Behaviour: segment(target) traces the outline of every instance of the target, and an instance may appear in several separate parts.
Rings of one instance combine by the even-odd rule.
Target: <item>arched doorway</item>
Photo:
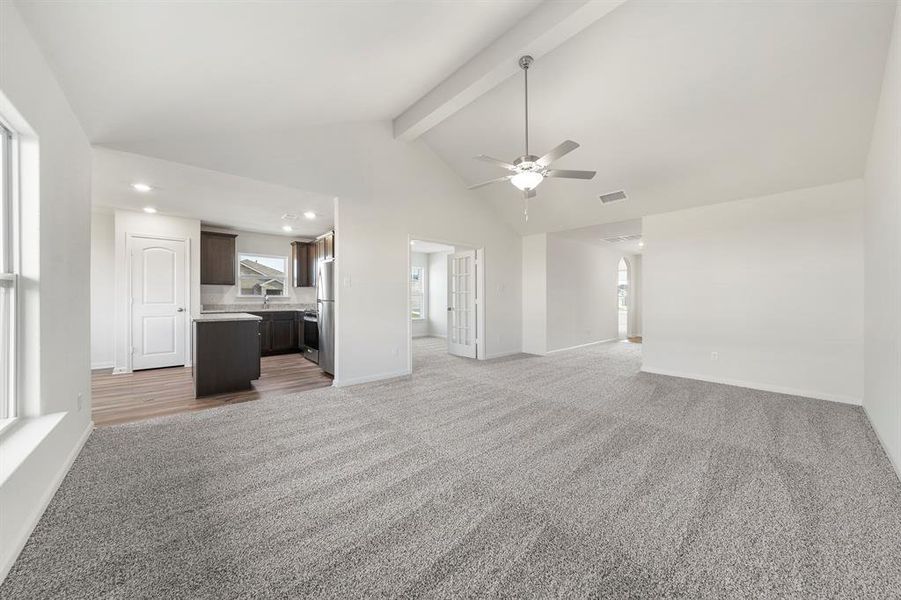
[[[619,262],[618,267],[617,293],[618,295],[617,303],[618,321],[618,337],[625,340],[628,336],[629,310],[630,300],[630,282],[631,280],[630,265],[624,256]]]

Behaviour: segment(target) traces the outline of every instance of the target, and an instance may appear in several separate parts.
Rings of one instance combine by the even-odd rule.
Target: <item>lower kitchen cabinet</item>
[[[193,330],[193,365],[192,370],[195,398],[220,393],[250,389],[252,380],[260,378],[260,353],[257,347],[260,321],[252,320],[195,320]]]
[[[302,318],[302,313],[291,311],[277,312],[265,312],[251,313],[263,318],[260,324],[260,351],[263,356],[296,352],[300,349],[297,335],[298,329],[297,325],[298,315]]]

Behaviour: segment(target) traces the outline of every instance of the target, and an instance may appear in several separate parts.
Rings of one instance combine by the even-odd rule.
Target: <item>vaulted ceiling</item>
[[[329,131],[345,134],[354,121],[400,121],[443,89],[446,102],[421,120],[422,140],[468,184],[504,174],[471,158],[481,152],[510,160],[522,153],[522,79],[515,67],[516,47],[537,55],[530,75],[531,151],[538,155],[567,138],[583,145],[554,166],[599,171],[593,181],[548,180],[540,186],[525,223],[517,191],[507,183],[477,191],[519,232],[554,231],[629,219],[653,213],[839,181],[862,175],[878,98],[895,5],[893,1],[834,2],[830,0],[745,2],[621,0],[404,2],[368,2],[225,3],[175,2],[17,2],[93,143],[310,190],[297,163],[315,164],[318,172],[351,173]],[[601,206],[597,194],[622,189],[630,196],[626,202]],[[470,78],[462,92],[452,87],[462,77]]]
[[[862,176],[876,110],[890,34],[894,2],[660,2],[631,0],[536,62],[530,70],[530,152],[540,155],[567,138],[583,145],[553,166],[562,168],[598,170],[594,181],[547,180],[539,186],[527,223],[522,219],[520,194],[511,184],[497,184],[478,190],[522,232],[553,231],[625,219],[692,206],[761,195],[844,180]],[[505,174],[502,170],[471,158],[482,153],[509,160],[523,154],[523,82],[519,75],[506,81],[424,134],[427,142],[469,185]],[[630,200],[602,206],[598,194],[623,189]]]

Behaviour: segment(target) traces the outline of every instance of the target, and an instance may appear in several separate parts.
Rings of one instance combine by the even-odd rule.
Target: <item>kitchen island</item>
[[[260,378],[260,327],[261,317],[247,313],[205,313],[193,319],[193,375],[195,398],[218,393],[251,389],[253,380]]]

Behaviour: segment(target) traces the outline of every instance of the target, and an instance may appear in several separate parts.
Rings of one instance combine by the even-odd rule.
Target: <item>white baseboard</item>
[[[488,354],[480,358],[482,360],[486,360],[499,358],[521,354],[523,352],[519,350],[514,350],[512,351],[507,351]]]
[[[92,370],[107,369],[111,369],[115,367],[115,363],[111,361],[111,362],[92,363],[90,368]]]
[[[564,352],[572,350],[591,346],[599,344],[617,341],[621,338],[608,338],[606,339],[600,340],[583,344],[562,348],[558,349],[550,350],[545,353],[546,355]]]
[[[400,371],[378,374],[369,376],[365,376],[353,378],[335,379],[333,382],[333,387],[344,387],[397,378],[410,376],[412,373],[410,369],[405,369]]]
[[[865,414],[870,422],[871,427],[880,443],[885,453],[894,469],[897,476],[901,481],[901,465],[890,452],[890,448],[888,444],[886,444],[878,429],[874,425],[873,420],[866,406],[862,405]]]
[[[69,453],[60,468],[54,476],[51,484],[34,506],[31,515],[26,517],[27,525],[21,538],[10,542],[14,550],[9,554],[8,564],[0,564],[0,584],[4,580],[27,542],[72,465],[86,443],[94,428],[94,422],[90,421],[78,441]]]
[[[696,380],[764,391],[829,401],[862,406],[862,398],[836,394],[831,394],[813,390],[802,389],[756,382],[676,371],[651,367],[647,367],[643,365],[640,371],[648,373]]]

